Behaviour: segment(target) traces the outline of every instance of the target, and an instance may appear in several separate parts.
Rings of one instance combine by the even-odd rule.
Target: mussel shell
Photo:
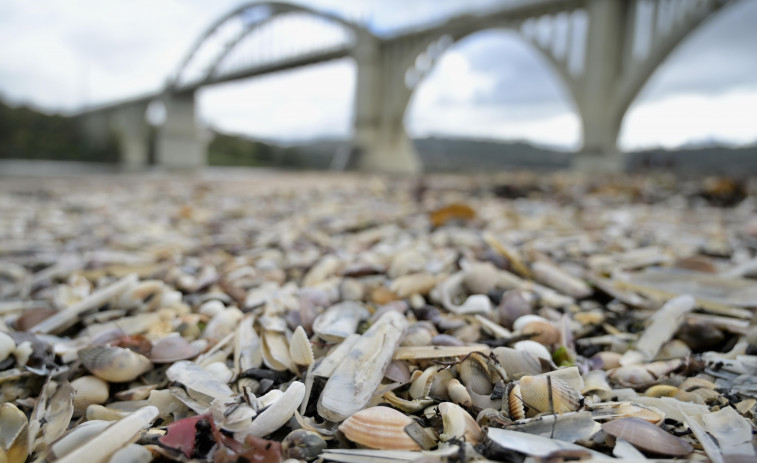
[[[686,442],[670,434],[651,423],[640,418],[632,417],[621,418],[602,424],[602,429],[607,433],[619,438],[623,438],[638,448],[651,453],[670,456],[685,456],[691,453],[693,450],[692,446]]]

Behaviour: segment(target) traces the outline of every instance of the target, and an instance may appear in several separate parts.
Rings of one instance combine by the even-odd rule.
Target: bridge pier
[[[353,143],[352,155],[356,157],[349,166],[364,171],[410,174],[419,173],[422,168],[420,159],[404,129],[404,113],[411,93],[404,83],[404,69],[392,54],[387,52],[378,41],[365,38],[357,43],[354,52],[354,56],[357,62],[357,79],[354,114]]]
[[[196,109],[194,92],[179,94],[165,94],[161,100],[165,106],[165,120],[162,126],[158,129],[156,143],[156,164],[168,169],[187,170],[194,170],[207,165],[207,141],[202,136],[196,122]]]

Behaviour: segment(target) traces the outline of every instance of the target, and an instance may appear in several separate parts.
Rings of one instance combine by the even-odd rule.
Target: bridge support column
[[[375,40],[364,40],[357,43],[355,57],[357,64],[357,79],[354,117],[353,148],[352,153],[355,159],[350,161],[350,166],[359,170],[411,174],[420,172],[422,166],[419,158],[404,128],[404,113],[410,94],[404,83],[404,71]]]
[[[138,171],[146,168],[149,161],[149,127],[145,120],[145,107],[141,104],[123,106],[115,109],[112,114],[98,115],[94,116],[105,123],[104,127],[98,129],[99,137],[107,136],[111,129],[116,136],[120,153],[120,163],[124,171]]]
[[[164,95],[162,101],[165,106],[165,120],[157,135],[156,152],[156,160],[158,165],[171,169],[196,169],[207,165],[207,142],[203,139],[195,119],[195,102],[194,93]]]
[[[581,171],[620,172],[625,169],[625,158],[616,145],[623,115],[623,111],[617,105],[617,95],[621,79],[628,15],[628,2],[622,1],[590,0],[588,4],[589,23],[586,44],[584,76],[575,92],[576,101],[583,124],[583,147],[574,160],[574,167]]]

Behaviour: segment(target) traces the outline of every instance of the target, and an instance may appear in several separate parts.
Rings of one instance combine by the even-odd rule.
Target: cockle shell
[[[530,417],[540,413],[555,413],[560,414],[578,410],[582,404],[582,398],[580,394],[562,379],[545,375],[525,376],[521,378],[518,387],[512,389],[509,396],[510,411],[513,417],[521,416],[521,406],[525,412],[525,416]]]
[[[290,356],[296,364],[307,367],[311,365],[314,361],[314,356],[311,344],[303,327],[299,325],[295,330],[289,342],[289,348]]]
[[[404,431],[405,427],[411,424],[413,420],[401,412],[388,407],[378,406],[364,409],[352,415],[339,425],[339,430],[351,441],[370,448],[386,450],[421,450],[421,446]]]
[[[131,381],[153,368],[152,363],[147,357],[124,348],[108,346],[96,346],[83,349],[79,353],[79,357],[83,365],[96,376],[104,380],[117,383]]]
[[[621,418],[602,424],[602,429],[609,434],[619,438],[623,438],[638,448],[642,450],[656,454],[671,456],[684,456],[690,454],[693,450],[692,446],[686,442],[670,434],[651,423],[642,419],[633,417]]]

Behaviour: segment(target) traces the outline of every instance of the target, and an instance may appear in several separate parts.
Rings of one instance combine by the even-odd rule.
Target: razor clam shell
[[[589,439],[601,430],[601,426],[594,420],[591,412],[583,411],[578,412],[571,412],[559,415],[545,415],[520,421],[507,427],[507,429],[546,437],[572,443],[579,441],[584,441]]]
[[[357,343],[361,339],[361,335],[353,334],[348,337],[331,350],[327,356],[321,360],[317,367],[313,370],[313,375],[327,378],[331,376],[336,368],[341,364]]]
[[[564,451],[571,452],[578,454],[589,454],[595,458],[606,459],[605,455],[582,446],[542,436],[504,429],[493,428],[489,428],[486,434],[486,438],[491,442],[497,446],[507,450],[511,450],[531,456],[536,457],[544,458],[556,452]]]
[[[323,313],[316,318],[313,324],[313,330],[318,336],[327,341],[334,342],[340,341],[356,332],[359,322],[363,319],[367,318],[368,314],[367,310],[357,303],[350,301],[345,301],[330,307]]]
[[[114,423],[100,433],[94,438],[57,460],[58,463],[77,463],[83,461],[98,462],[105,462],[114,453],[121,448],[129,444],[139,431],[148,426],[156,419],[159,413],[158,408],[151,406],[145,406]]]
[[[318,401],[318,410],[321,416],[332,421],[341,421],[367,405],[383,376],[384,372],[409,324],[404,316],[396,312],[390,311],[381,316],[360,338],[351,351],[329,378]]]
[[[696,306],[696,301],[691,296],[685,295],[676,297],[670,300],[652,316],[651,322],[642,334],[637,343],[636,352],[642,354],[638,361],[634,361],[634,351],[628,351],[620,360],[621,365],[625,365],[642,361],[650,361],[656,356],[663,344],[671,339],[677,330],[683,319],[684,315],[692,310]]]
[[[633,417],[621,418],[602,424],[602,429],[609,434],[625,439],[638,448],[658,454],[673,456],[685,456],[691,453],[693,449],[691,445],[684,441],[666,432],[660,428],[642,419]]]
[[[583,298],[592,294],[592,289],[583,281],[573,276],[558,266],[542,261],[537,261],[532,264],[531,269],[536,280],[563,293],[576,298]]]

